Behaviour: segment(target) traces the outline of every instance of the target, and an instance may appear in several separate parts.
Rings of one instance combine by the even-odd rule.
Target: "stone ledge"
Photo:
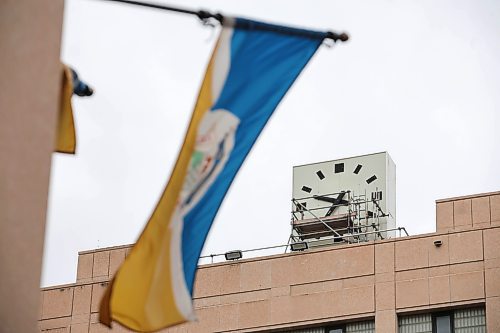
[[[440,199],[438,199],[434,202],[438,203],[441,203],[460,200],[476,198],[490,196],[496,195],[500,195],[500,191],[493,191],[495,192],[490,192],[474,194],[470,195],[461,196],[446,198]]]

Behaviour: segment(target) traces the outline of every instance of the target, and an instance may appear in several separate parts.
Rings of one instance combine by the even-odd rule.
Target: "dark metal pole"
[[[223,19],[222,15],[218,13],[214,14],[203,10],[195,11],[183,8],[177,7],[167,6],[159,4],[153,3],[144,2],[129,0],[102,0],[105,1],[123,3],[140,6],[159,9],[175,12],[193,15],[197,16],[201,20],[206,20],[210,18],[215,19],[221,23],[222,23]]]
[[[105,1],[123,3],[140,6],[158,9],[187,14],[194,15],[204,22],[212,18],[218,21],[223,25],[224,17],[221,13],[212,13],[203,10],[195,11],[183,8],[168,6],[163,5],[154,3],[143,2],[131,0],[102,0]],[[330,31],[327,33],[325,38],[333,40],[334,42],[339,41],[345,42],[349,39],[348,35],[345,33],[338,34]]]

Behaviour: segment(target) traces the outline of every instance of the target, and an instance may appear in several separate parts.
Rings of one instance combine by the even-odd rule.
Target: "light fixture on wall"
[[[435,239],[434,244],[436,247],[440,247],[442,245],[442,241],[440,240],[436,240]]]
[[[240,250],[236,250],[234,251],[230,251],[225,253],[224,255],[226,260],[234,260],[241,259],[242,257],[242,251]]]
[[[295,242],[290,244],[290,247],[292,251],[303,251],[309,248],[307,242]]]

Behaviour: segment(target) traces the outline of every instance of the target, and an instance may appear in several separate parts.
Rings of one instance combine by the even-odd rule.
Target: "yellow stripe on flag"
[[[209,64],[207,70],[183,145],[169,182],[158,203],[146,227],[124,263],[116,274],[101,302],[100,321],[110,327],[112,319],[131,329],[141,332],[148,332],[185,322],[187,318],[179,311],[174,298],[172,264],[170,256],[170,249],[172,238],[172,233],[169,223],[172,218],[194,148],[198,126],[203,116],[212,106],[212,82],[214,62],[217,46],[216,46]]]
[[[71,99],[73,92],[73,83],[71,70],[67,66],[63,65],[63,74],[61,90],[60,106],[59,111],[56,144],[55,151],[62,153],[75,154],[76,146],[76,139]]]

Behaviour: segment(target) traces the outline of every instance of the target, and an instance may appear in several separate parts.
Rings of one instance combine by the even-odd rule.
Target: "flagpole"
[[[223,24],[224,18],[223,14],[217,13],[213,13],[203,10],[196,11],[184,8],[168,6],[155,3],[135,1],[133,0],[101,0],[104,1],[115,2],[158,9],[180,13],[194,15],[198,17],[201,21],[206,22],[211,19],[215,19],[221,24]],[[334,42],[339,41],[346,42],[349,38],[345,32],[340,34],[328,31],[325,38],[333,40]]]
[[[197,16],[200,20],[204,21],[212,18],[222,23],[224,17],[219,13],[214,14],[207,11],[202,10],[196,11],[178,7],[167,6],[155,3],[144,2],[129,0],[102,0],[105,1],[116,2],[152,8],[180,13],[193,15]]]

